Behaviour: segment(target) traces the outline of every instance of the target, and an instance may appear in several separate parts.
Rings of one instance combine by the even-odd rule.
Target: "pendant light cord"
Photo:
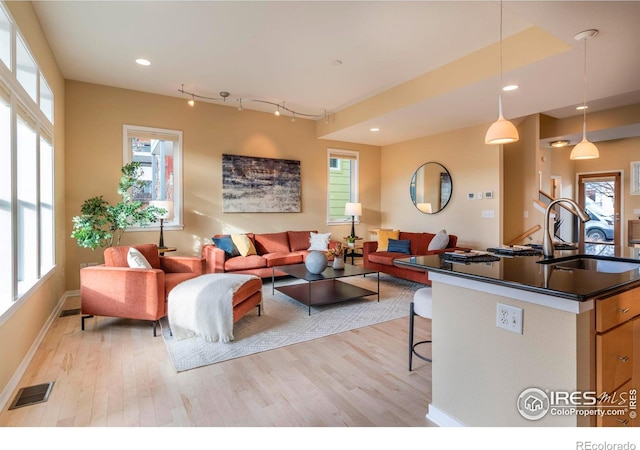
[[[587,39],[585,36],[584,41],[584,53],[583,84],[583,139],[587,140],[586,139],[586,110],[587,106],[586,101],[586,95],[587,73],[587,53],[586,49],[587,45]]]
[[[500,60],[500,81],[499,92],[503,91],[502,90],[503,80],[503,27],[503,11],[502,0],[501,0],[500,5],[500,46],[499,50],[500,56],[499,54]]]

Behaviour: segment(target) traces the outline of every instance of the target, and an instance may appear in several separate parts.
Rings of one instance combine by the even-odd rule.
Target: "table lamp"
[[[165,210],[165,214],[159,216],[160,220],[160,235],[158,247],[161,248],[166,248],[164,244],[163,233],[163,224],[164,220],[171,220],[174,214],[173,205],[173,201],[169,200],[158,200],[154,201],[150,201],[150,205],[155,207],[160,208]]]
[[[359,216],[362,215],[362,208],[361,203],[345,203],[345,215],[351,215],[352,221],[351,233],[350,237],[356,237],[354,225],[354,220],[355,216]]]

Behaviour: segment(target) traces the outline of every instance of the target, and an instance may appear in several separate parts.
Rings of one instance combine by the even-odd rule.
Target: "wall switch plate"
[[[493,210],[482,210],[481,217],[484,218],[494,218],[495,216],[495,215]]]
[[[483,198],[483,194],[482,192],[478,192],[476,195],[477,200],[478,199],[482,199]]]
[[[496,326],[518,334],[523,334],[523,309],[509,305],[498,303],[496,313]]]

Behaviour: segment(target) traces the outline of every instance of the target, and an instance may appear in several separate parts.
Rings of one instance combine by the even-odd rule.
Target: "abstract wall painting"
[[[301,212],[300,192],[301,188],[300,171],[300,161],[293,160],[251,157],[223,154],[222,167],[222,180],[223,212],[230,213],[288,213]]]

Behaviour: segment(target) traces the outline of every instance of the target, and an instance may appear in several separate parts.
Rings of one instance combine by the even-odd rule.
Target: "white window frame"
[[[163,230],[183,230],[184,226],[183,221],[183,187],[182,174],[183,136],[182,131],[141,126],[129,125],[124,124],[123,127],[123,165],[129,164],[132,160],[130,138],[140,134],[149,136],[153,136],[161,140],[172,140],[175,142],[173,160],[174,196],[173,202],[174,212],[173,220],[163,222]],[[128,227],[126,232],[147,231],[160,229],[159,224],[153,224],[145,227],[135,226]]]
[[[359,152],[351,150],[328,148],[327,151],[327,200],[326,215],[327,225],[344,225],[346,222],[350,224],[352,219],[351,216],[345,216],[338,220],[332,218],[330,212],[331,176],[330,172],[337,169],[331,167],[331,159],[337,156],[339,160],[342,159],[350,159],[355,161],[355,166],[351,174],[351,181],[350,198],[349,202],[359,202]],[[354,216],[354,223],[359,224],[360,216]]]
[[[27,41],[21,33],[4,2],[0,2],[0,10],[8,18],[10,25],[10,57],[9,66],[0,61],[0,86],[9,107],[10,121],[9,127],[10,145],[2,147],[0,151],[7,151],[11,162],[10,176],[8,180],[11,187],[10,210],[11,222],[10,243],[2,269],[11,273],[10,278],[11,287],[3,292],[3,298],[0,298],[0,324],[7,320],[21,303],[31,296],[56,269],[55,222],[56,212],[55,195],[51,199],[51,212],[48,216],[50,223],[42,224],[42,183],[51,184],[50,188],[55,192],[55,156],[53,114],[47,114],[41,109],[40,84],[49,85]],[[35,247],[35,260],[25,257],[20,240],[22,225],[20,217],[21,210],[18,197],[18,139],[18,115],[27,119],[35,135],[35,155],[33,161],[35,172],[34,202],[35,220],[36,224],[32,243]],[[36,89],[35,97],[30,95],[18,80],[17,69],[16,46],[19,39],[22,44],[35,65]],[[45,139],[50,146],[51,155],[49,167],[51,172],[43,175],[41,163],[41,141]],[[53,112],[54,98],[51,89],[51,101],[47,108]],[[26,279],[20,279],[23,273],[30,273],[34,275]],[[3,266],[9,260],[9,267]]]

